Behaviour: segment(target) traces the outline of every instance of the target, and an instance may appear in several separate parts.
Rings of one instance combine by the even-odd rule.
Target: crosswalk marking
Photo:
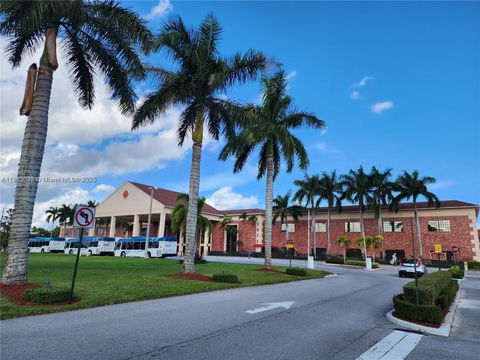
[[[387,336],[374,345],[364,353],[355,360],[398,360],[405,359],[408,355],[422,339],[423,335],[395,330]]]
[[[465,299],[461,299],[459,305],[459,307],[463,308],[476,309],[480,309],[480,300]]]

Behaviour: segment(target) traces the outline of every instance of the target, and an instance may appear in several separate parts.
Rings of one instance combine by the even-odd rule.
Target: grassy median
[[[81,301],[71,305],[38,305],[32,306],[15,304],[4,296],[0,296],[0,318],[4,319],[23,316],[64,311],[128,302],[190,294],[238,287],[271,284],[324,277],[328,272],[308,270],[306,277],[291,276],[284,273],[258,271],[260,265],[252,265],[221,263],[209,263],[196,265],[196,272],[209,276],[219,273],[237,274],[242,284],[228,284],[175,278],[171,276],[180,271],[182,265],[172,259],[147,259],[131,258],[83,256],[80,261],[76,284],[76,294],[81,295]],[[29,283],[42,284],[48,279],[51,285],[57,287],[70,287],[73,269],[76,256],[58,254],[29,254]],[[286,267],[273,267],[278,270],[284,271]],[[3,255],[0,259],[3,268]]]

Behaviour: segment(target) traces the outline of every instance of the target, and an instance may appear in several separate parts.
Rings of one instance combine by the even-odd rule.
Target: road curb
[[[393,315],[394,309],[393,309],[386,313],[386,319],[395,324],[401,326],[410,330],[417,331],[429,334],[448,337],[450,333],[456,311],[458,307],[461,289],[460,288],[451,306],[452,310],[447,313],[442,324],[439,328],[435,328],[424,326],[404,320],[398,318]]]

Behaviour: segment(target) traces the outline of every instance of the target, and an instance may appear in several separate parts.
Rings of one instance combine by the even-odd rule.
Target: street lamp
[[[148,217],[146,235],[145,247],[144,254],[144,258],[148,258],[148,249],[149,239],[151,220],[152,207],[154,187],[149,187],[150,191],[151,189],[150,196],[150,201]]]

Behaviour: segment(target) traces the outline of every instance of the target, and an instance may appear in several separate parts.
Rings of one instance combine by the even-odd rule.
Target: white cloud
[[[230,209],[236,209],[249,208],[258,205],[258,198],[255,196],[246,197],[241,194],[234,192],[231,186],[225,186],[214,192],[214,193],[206,199],[206,202],[216,208],[221,210]]]
[[[352,100],[356,100],[360,98],[360,96],[361,96],[359,91],[355,90],[351,92],[350,97]]]
[[[287,77],[285,77],[287,81],[293,78],[297,75],[297,71],[295,70],[293,71],[292,71],[285,76]]]
[[[341,151],[335,148],[331,147],[324,142],[319,142],[314,145],[314,148],[320,151],[325,153],[336,154],[340,154],[341,152]]]
[[[456,184],[454,181],[448,180],[439,180],[432,184],[429,184],[428,187],[429,190],[435,190],[447,188],[455,185]]]
[[[380,114],[387,110],[388,110],[394,107],[394,102],[392,101],[381,101],[383,102],[378,102],[372,105],[371,107],[371,111],[375,113]]]
[[[173,7],[170,1],[171,0],[160,0],[157,5],[153,7],[150,11],[145,17],[148,20],[153,20],[153,19],[162,17],[173,9]]]
[[[368,81],[375,79],[373,76],[365,76],[358,82],[353,85],[353,87],[364,87],[366,86]]]
[[[107,184],[99,184],[101,185],[97,185],[92,191],[94,193],[103,192],[110,193],[114,191],[115,189],[116,188],[112,186]]]

